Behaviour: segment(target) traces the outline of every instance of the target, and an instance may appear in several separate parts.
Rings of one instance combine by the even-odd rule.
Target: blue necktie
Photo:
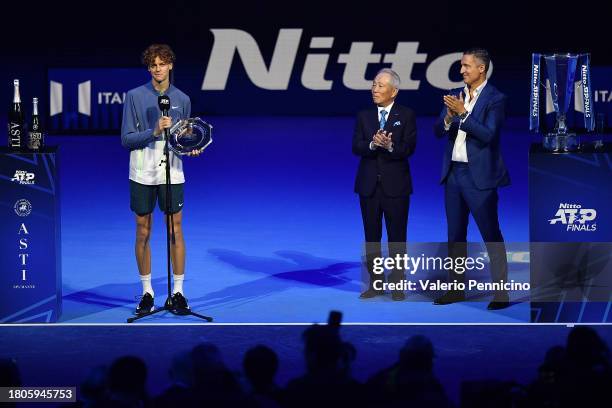
[[[381,110],[380,115],[380,129],[384,129],[386,122],[386,116],[388,112],[385,110]]]

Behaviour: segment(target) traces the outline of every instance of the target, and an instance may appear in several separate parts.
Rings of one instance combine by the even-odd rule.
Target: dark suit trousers
[[[445,184],[445,202],[448,230],[449,256],[454,257],[467,257],[467,245],[466,247],[469,214],[471,213],[477,225],[488,252],[490,261],[490,271],[493,282],[507,281],[507,262],[505,245],[498,221],[498,196],[496,188],[492,189],[480,190],[475,185],[467,163],[452,162],[451,168]],[[455,279],[459,282],[465,282],[465,273],[461,274],[452,272],[448,275],[451,281]]]
[[[360,204],[366,243],[366,261],[370,278],[370,285],[374,279],[379,279],[383,276],[373,274],[373,263],[375,257],[381,257],[382,221],[384,216],[389,248],[389,256],[394,257],[398,254],[402,256],[406,253],[407,227],[410,196],[392,197],[386,196],[379,181],[378,181],[374,194],[368,197],[360,195]],[[393,269],[389,276],[389,282],[398,282],[404,278],[404,271]]]

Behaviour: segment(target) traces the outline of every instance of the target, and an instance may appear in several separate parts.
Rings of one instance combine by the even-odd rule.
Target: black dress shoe
[[[448,291],[443,295],[434,300],[434,305],[445,305],[465,301],[465,293],[461,291]]]
[[[402,301],[406,299],[406,296],[404,292],[396,290],[395,289],[392,293],[392,297],[391,295],[393,301]]]
[[[490,310],[499,310],[507,308],[511,305],[509,301],[509,297],[506,293],[505,295],[498,295],[494,296],[493,300],[488,304],[487,309]]]
[[[372,298],[378,296],[383,296],[384,292],[380,290],[376,290],[372,288],[370,288],[360,294],[359,298],[362,299],[367,299]]]
[[[487,307],[488,310],[499,310],[507,308],[511,305],[510,302],[503,302],[493,301],[489,303]]]

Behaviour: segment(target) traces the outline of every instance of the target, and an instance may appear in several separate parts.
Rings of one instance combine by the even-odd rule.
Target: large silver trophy
[[[530,130],[539,130],[540,111],[539,106],[541,88],[545,88],[547,105],[546,114],[551,110],[555,113],[555,125],[552,131],[543,135],[543,146],[546,150],[559,153],[577,151],[580,147],[580,140],[577,134],[569,130],[567,116],[574,90],[576,90],[574,109],[581,112],[584,116],[584,122],[586,131],[592,131],[594,127],[591,92],[589,54],[553,54],[547,55],[533,54],[531,90]],[[543,57],[548,78],[545,85],[542,79],[543,73],[541,61]],[[579,76],[578,82],[574,79],[578,70]]]
[[[212,126],[198,117],[177,121],[170,129],[169,146],[171,150],[180,155],[185,155],[195,151],[202,151],[212,143]]]

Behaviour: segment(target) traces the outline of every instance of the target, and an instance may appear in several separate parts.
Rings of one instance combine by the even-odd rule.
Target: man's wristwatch
[[[468,115],[468,111],[464,111],[464,112],[458,115],[458,117],[461,121],[465,120]]]

